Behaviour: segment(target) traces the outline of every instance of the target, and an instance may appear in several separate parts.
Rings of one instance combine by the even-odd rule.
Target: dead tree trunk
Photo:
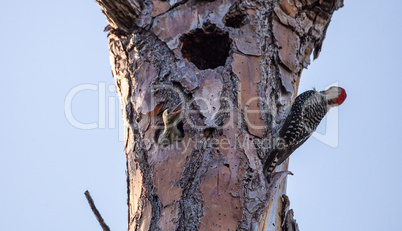
[[[248,0],[244,1],[228,0],[169,0],[97,0],[109,22],[109,42],[111,67],[122,105],[125,134],[125,147],[127,158],[128,230],[297,230],[292,211],[288,211],[288,200],[285,194],[286,188],[287,162],[278,167],[272,183],[268,184],[263,175],[261,161],[265,159],[275,130],[281,122],[281,113],[297,94],[299,80],[303,69],[309,65],[311,53],[318,57],[333,12],[343,6],[343,0]],[[163,130],[162,112],[180,105],[185,109],[177,126],[183,135],[183,139],[165,147],[157,144],[158,138]]]

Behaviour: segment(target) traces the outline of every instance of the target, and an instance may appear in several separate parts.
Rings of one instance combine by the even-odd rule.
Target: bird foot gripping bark
[[[294,174],[290,171],[282,171],[274,173],[273,173],[271,177],[271,182],[269,185],[268,192],[273,192],[281,183],[287,175],[292,175]]]

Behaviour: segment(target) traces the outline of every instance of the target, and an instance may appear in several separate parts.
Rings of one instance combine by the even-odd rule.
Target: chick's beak
[[[181,104],[183,103],[181,103],[177,105],[176,108],[173,109],[171,113],[177,115],[178,115],[185,109],[181,109]]]

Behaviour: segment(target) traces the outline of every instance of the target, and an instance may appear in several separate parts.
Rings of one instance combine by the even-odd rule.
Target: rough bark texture
[[[343,5],[343,0],[248,0],[244,1],[228,0],[205,1],[189,0],[97,0],[110,23],[109,43],[111,67],[121,101],[125,126],[125,147],[127,158],[128,208],[128,230],[298,230],[286,194],[287,161],[277,168],[272,182],[269,186],[263,175],[261,161],[265,159],[273,135],[282,121],[281,114],[285,108],[296,95],[302,70],[309,65],[311,53],[318,57],[332,13]],[[162,125],[161,110],[174,107],[181,102],[186,109],[179,126],[184,133],[184,139],[165,148],[156,143]]]

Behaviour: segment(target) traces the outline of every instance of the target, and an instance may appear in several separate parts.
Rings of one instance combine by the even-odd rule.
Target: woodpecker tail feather
[[[277,164],[279,159],[278,158],[277,153],[278,155],[278,151],[277,149],[273,149],[275,150],[271,151],[268,157],[268,158],[264,164],[263,169],[263,173],[265,176],[269,184],[271,181],[271,175],[275,168]]]

